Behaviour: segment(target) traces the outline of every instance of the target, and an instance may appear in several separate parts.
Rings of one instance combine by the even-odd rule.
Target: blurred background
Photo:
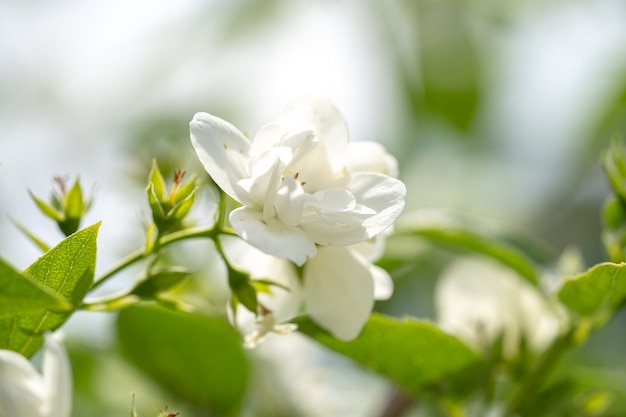
[[[420,208],[451,209],[540,237],[558,253],[569,247],[577,247],[588,265],[605,260],[600,240],[600,209],[609,189],[598,164],[600,151],[612,137],[626,133],[626,4],[621,0],[498,0],[294,1],[265,0],[148,2],[58,0],[54,2],[0,0],[0,256],[22,269],[39,257],[38,249],[19,233],[11,218],[28,226],[50,244],[62,238],[53,225],[38,213],[26,190],[47,198],[54,176],[79,177],[86,190],[94,187],[95,203],[84,224],[104,220],[99,236],[98,271],[102,271],[143,242],[142,224],[150,217],[143,190],[153,157],[168,174],[177,168],[204,175],[188,141],[188,123],[197,111],[212,112],[252,135],[263,124],[274,119],[289,100],[307,93],[328,96],[345,115],[353,140],[381,141],[399,160],[401,178],[408,184],[407,211]],[[253,370],[243,415],[379,416],[391,389],[385,381],[295,335],[286,340],[271,340],[255,352],[246,352]],[[183,416],[204,415],[129,365],[118,355],[110,314],[81,313],[67,325],[68,343],[73,353],[77,383],[75,415],[111,416],[128,414],[131,390],[136,392],[139,415],[155,415],[166,402]],[[378,308],[390,314],[432,317],[432,283],[450,255],[429,247],[407,268],[394,272],[397,287],[395,297]],[[209,275],[196,293],[211,295],[206,310],[221,311],[225,284],[209,261],[207,243],[185,246],[176,259]],[[620,331],[622,317],[574,358],[600,365],[614,363],[626,346]],[[211,194],[205,190],[202,203],[192,215],[200,225],[210,220]],[[123,275],[116,285],[125,286]]]

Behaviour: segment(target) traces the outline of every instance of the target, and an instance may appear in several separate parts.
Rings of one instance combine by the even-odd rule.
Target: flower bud
[[[39,198],[29,191],[30,196],[44,215],[55,221],[62,232],[67,236],[78,230],[80,226],[80,222],[82,218],[91,206],[92,198],[84,199],[82,190],[78,176],[72,186],[69,190],[65,179],[57,176],[53,179],[58,186],[58,190],[53,190],[50,204]]]
[[[198,188],[196,184],[196,175],[192,175],[184,184],[182,180],[185,173],[181,170],[175,172],[173,182],[169,192],[166,188],[165,181],[155,161],[153,161],[152,168],[148,180],[148,184],[146,191],[151,209],[153,220],[160,234],[169,233],[183,228],[183,221],[189,212],[195,201],[195,198]]]

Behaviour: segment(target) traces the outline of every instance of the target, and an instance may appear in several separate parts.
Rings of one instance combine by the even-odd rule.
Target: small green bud
[[[195,201],[195,197],[197,193],[198,189],[196,182],[196,175],[192,175],[187,181],[183,183],[183,179],[185,172],[181,170],[175,172],[173,182],[171,187],[168,191],[163,177],[157,165],[156,161],[153,160],[152,167],[149,176],[146,191],[154,223],[158,229],[160,234],[169,233],[183,228],[183,221],[188,214]]]
[[[35,203],[45,216],[56,222],[61,231],[67,236],[75,232],[79,229],[81,220],[91,206],[91,198],[87,199],[84,198],[79,177],[77,177],[73,185],[68,190],[66,180],[58,176],[53,178],[59,189],[54,190],[48,203],[34,195],[30,190],[29,193]]]
[[[168,407],[167,404],[163,410],[160,410],[160,413],[158,417],[175,417],[179,415],[179,413],[177,412],[170,412],[168,409]]]

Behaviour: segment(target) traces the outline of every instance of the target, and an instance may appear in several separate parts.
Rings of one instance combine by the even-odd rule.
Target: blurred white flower
[[[395,173],[392,159],[375,144],[349,145],[348,130],[343,117],[331,102],[318,98],[304,98],[290,103],[276,122],[263,126],[251,142],[228,122],[207,113],[197,113],[190,124],[191,140],[199,159],[216,184],[227,194],[243,205],[230,213],[230,221],[236,232],[252,245],[271,255],[290,260],[300,266],[318,253],[316,245],[345,247],[370,239],[391,226],[403,208],[406,189],[402,182],[387,175]],[[368,169],[375,164],[376,169]]]
[[[560,332],[560,322],[558,311],[538,290],[512,270],[488,258],[468,257],[456,261],[444,271],[437,284],[435,295],[437,318],[442,329],[456,335],[474,348],[481,350],[488,348],[498,337],[502,337],[504,357],[513,358],[518,352],[522,337],[532,351],[538,352],[546,348]]]
[[[72,391],[72,379],[69,359],[61,343],[52,335],[48,335],[43,349],[42,368],[42,373],[38,372],[32,364],[23,356],[11,350],[0,350],[0,417],[70,417],[71,413]]]

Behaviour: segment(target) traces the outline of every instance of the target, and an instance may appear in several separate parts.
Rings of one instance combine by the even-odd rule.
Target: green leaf
[[[246,390],[249,374],[249,365],[242,348],[240,338],[231,326],[222,320],[189,313],[176,312],[153,306],[134,306],[121,311],[117,323],[118,336],[122,351],[131,362],[162,386],[189,402],[206,409],[202,414],[224,416],[233,414],[238,408]]]
[[[420,211],[404,217],[401,221],[397,222],[395,230],[397,235],[410,235],[422,237],[434,243],[449,247],[465,250],[484,255],[494,259],[516,271],[533,284],[537,284],[539,275],[537,264],[549,261],[552,256],[543,245],[518,237],[506,236],[492,231],[485,225],[477,224],[473,221],[436,212],[426,211]]]
[[[164,178],[161,173],[158,167],[156,160],[153,159],[150,174],[149,172],[148,183],[153,185],[154,193],[157,201],[161,201],[165,199],[166,195],[166,184]]]
[[[626,203],[626,146],[622,140],[614,139],[611,142],[610,147],[603,152],[601,160],[603,168],[609,180],[614,191],[622,202]]]
[[[377,314],[373,314],[365,325],[360,335],[354,340],[346,342],[337,339],[316,325],[308,318],[297,319],[298,330],[331,349],[350,358],[380,374],[388,377],[401,387],[410,392],[416,392],[425,387],[436,385],[469,369],[482,363],[481,357],[458,339],[445,333],[430,322],[408,319],[398,320]]]
[[[85,211],[85,204],[84,204],[82,191],[79,180],[77,178],[73,185],[70,189],[65,197],[65,207],[64,207],[66,218],[80,219],[83,215]]]
[[[244,283],[238,284],[237,286],[231,287],[233,294],[237,301],[243,305],[247,309],[255,314],[257,313],[258,302],[257,297],[257,292],[254,286],[248,281]]]
[[[168,267],[150,273],[148,277],[137,284],[131,293],[140,297],[151,298],[162,292],[167,291],[173,287],[181,283],[189,277],[192,272],[183,268],[175,267]]]
[[[29,194],[35,203],[44,215],[56,222],[64,221],[63,215],[53,207],[41,199],[37,197],[29,190]]]
[[[613,262],[620,262],[626,260],[625,252],[626,244],[626,208],[622,200],[613,195],[608,197],[605,203],[603,212],[604,228],[601,235],[604,246],[609,258]]]
[[[156,193],[155,184],[151,182],[148,186],[146,190],[150,207],[153,214],[153,219],[158,220],[165,218],[165,213]]]
[[[196,190],[195,188],[192,193],[184,199],[175,205],[170,214],[173,219],[180,222],[186,217],[195,202]]]
[[[626,300],[626,264],[603,263],[597,265],[582,273],[566,279],[558,292],[558,297],[565,306],[572,311],[583,316],[591,316],[615,309]]]
[[[616,416],[626,416],[626,376],[617,369],[590,368],[575,360],[563,366],[562,371],[531,399],[525,407],[523,415],[528,416]]]
[[[626,211],[623,203],[617,198],[613,196],[610,196],[605,203],[603,211],[603,218],[606,225],[608,227],[611,229],[617,229],[624,226],[626,223]]]
[[[0,319],[22,313],[35,311],[44,308],[56,311],[66,311],[71,309],[71,304],[61,296],[54,294],[38,285],[36,282],[16,271],[2,259],[0,257],[0,288],[3,288],[0,292]]]
[[[187,198],[193,191],[194,194],[197,190],[196,184],[197,174],[192,174],[187,181],[178,188],[174,195],[174,201],[173,199],[174,204],[178,204],[181,201]]]
[[[250,311],[256,314],[258,303],[256,288],[252,285],[249,273],[240,270],[229,265],[228,266],[228,282],[236,301],[240,303]]]
[[[68,237],[42,256],[34,263],[26,269],[25,274],[52,293],[64,297],[73,305],[74,309],[79,306],[93,282],[96,257],[96,239],[100,222]],[[43,344],[43,332],[56,329],[68,319],[71,313],[56,313],[44,307],[30,313],[18,314],[0,320],[0,348],[8,348],[29,357]]]

